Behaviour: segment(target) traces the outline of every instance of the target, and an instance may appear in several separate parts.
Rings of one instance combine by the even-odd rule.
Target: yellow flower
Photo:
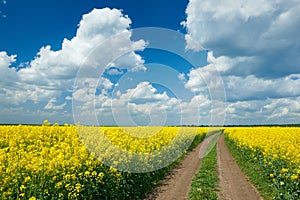
[[[23,185],[20,186],[20,191],[22,191],[27,188]]]
[[[111,168],[109,169],[112,173],[116,173],[117,171],[117,169],[113,167],[109,167]]]
[[[104,176],[104,173],[103,172],[99,172],[98,176],[101,180]]]
[[[295,180],[298,179],[298,175],[294,174],[291,176],[291,180]]]
[[[66,189],[69,189],[70,185],[68,182],[65,186]]]
[[[89,176],[90,174],[89,170],[88,172],[87,170],[84,174],[85,176]]]
[[[81,189],[82,185],[79,183],[78,182],[75,186],[76,191],[79,193]]]
[[[274,174],[271,173],[269,176],[271,177],[269,178],[274,178]]]
[[[24,181],[26,183],[30,181],[31,180],[30,176],[27,176]]]
[[[288,172],[289,170],[286,168],[282,168],[281,172],[284,173]]]
[[[136,153],[147,153],[158,151],[167,145],[171,145],[176,149],[181,143],[187,141],[193,133],[204,135],[208,128],[185,127],[187,128],[171,127],[91,127],[67,125],[63,126],[53,125],[46,119],[43,126],[0,126],[0,144],[5,145],[0,150],[0,171],[4,172],[1,177],[2,182],[0,189],[4,199],[9,199],[15,194],[20,193],[26,196],[29,185],[34,185],[36,191],[40,191],[42,194],[35,194],[41,196],[55,193],[60,198],[67,198],[68,192],[75,200],[84,187],[91,187],[95,178],[98,183],[104,184],[104,176],[116,183],[121,180],[122,174],[115,168],[111,168],[108,172],[101,161],[115,156],[116,164],[121,164],[128,161],[129,157],[118,157],[118,153],[105,142],[95,138],[104,138],[99,132],[103,133],[112,144],[120,149]],[[40,185],[38,181],[45,177],[50,177],[48,181],[55,187],[45,189]],[[147,158],[141,158],[140,162],[145,163],[145,166],[149,164]],[[20,173],[20,176],[16,176],[16,172],[22,171],[21,166],[24,167],[24,173]],[[84,186],[79,183],[84,178],[88,185]],[[96,147],[88,151],[86,146]],[[19,188],[14,187],[17,183],[21,183]],[[95,160],[96,154],[100,158]],[[65,193],[62,193],[65,189],[69,190]],[[35,197],[31,197],[30,200],[35,200]],[[92,155],[88,152],[94,152]],[[114,184],[110,182],[106,184]]]
[[[56,182],[55,188],[60,188],[63,184],[61,181],[57,183]]]
[[[282,181],[280,181],[280,185],[282,186],[286,184]]]
[[[29,200],[35,200],[37,199],[33,196],[28,199]]]
[[[97,172],[95,171],[93,171],[92,174],[93,177],[96,177],[97,176]]]

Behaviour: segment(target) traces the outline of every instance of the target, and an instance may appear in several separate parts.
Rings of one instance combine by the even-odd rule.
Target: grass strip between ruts
[[[192,186],[190,191],[189,192],[189,199],[192,200],[203,200],[201,199],[217,200],[217,193],[216,184],[218,180],[217,163],[216,154],[217,156],[216,149],[216,145],[215,145],[207,156],[203,158],[201,167],[197,174],[196,174],[192,180],[191,186]],[[218,137],[217,137],[213,139],[218,139]]]

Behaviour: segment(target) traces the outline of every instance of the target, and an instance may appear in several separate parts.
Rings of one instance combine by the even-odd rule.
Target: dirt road
[[[218,141],[217,146],[217,159],[219,178],[220,179],[218,189],[218,198],[221,200],[255,200],[261,199],[255,187],[248,182],[246,177],[239,168],[225,144],[223,133]],[[159,200],[184,200],[188,199],[188,193],[190,189],[191,185],[191,181],[193,177],[198,171],[201,165],[201,160],[200,158],[203,151],[203,147],[208,145],[212,138],[207,139],[209,140],[205,140],[186,156],[183,159],[166,177],[161,184],[156,187],[145,199],[146,200],[154,199]]]
[[[195,149],[187,154],[183,159],[166,177],[161,184],[156,187],[149,196],[144,199],[147,200],[153,199],[162,200],[172,200],[181,199],[183,200],[188,198],[188,192],[190,189],[190,184],[192,179],[195,174],[199,169],[201,164],[201,160],[199,159],[198,154],[201,145],[198,145]]]
[[[192,151],[187,154],[183,159],[166,177],[161,184],[157,186],[149,196],[144,199],[147,200],[154,199],[159,200],[183,200],[188,199],[188,193],[190,189],[192,179],[201,166],[201,158],[205,152],[205,150],[210,142],[216,135],[213,135],[208,137]]]
[[[254,186],[248,182],[246,177],[240,169],[237,164],[234,160],[228,148],[225,144],[223,133],[217,144],[217,161],[219,177],[220,181],[219,182],[220,191],[218,193],[218,198],[221,200],[257,200],[261,199],[258,192]]]

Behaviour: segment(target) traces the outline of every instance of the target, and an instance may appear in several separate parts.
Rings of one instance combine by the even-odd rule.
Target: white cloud
[[[97,48],[105,41],[115,35],[122,33],[121,37],[117,38],[110,47],[102,51],[103,56],[109,56],[114,52],[114,48],[127,48],[128,52],[119,62],[120,68],[124,67],[130,70],[144,69],[143,60],[140,56],[132,52],[132,45],[136,49],[142,50],[147,44],[143,41],[134,42],[130,40],[131,34],[130,28],[131,20],[119,10],[115,9],[104,8],[102,9],[93,9],[90,13],[83,15],[82,19],[79,24],[76,34],[71,40],[64,39],[60,50],[55,51],[48,45],[41,48],[34,59],[30,62],[26,62],[27,66],[21,69],[17,72],[14,68],[9,68],[16,60],[16,55],[8,56],[6,52],[0,52],[0,76],[1,80],[0,84],[0,88],[1,105],[19,105],[31,100],[35,103],[44,103],[46,109],[59,109],[64,107],[63,104],[58,106],[54,105],[54,100],[61,98],[64,92],[71,92],[76,74],[80,66],[88,63],[87,59],[95,61],[95,53],[91,54],[92,50]],[[106,90],[112,88],[113,84],[108,79],[100,78],[99,86]]]
[[[72,97],[70,96],[66,96],[65,99],[66,100],[70,101],[71,99],[72,101]]]
[[[81,91],[86,93],[75,94],[74,98],[81,97],[82,103],[77,105],[79,117],[81,119],[87,118],[83,116],[89,116],[94,109],[95,108],[101,119],[101,122],[104,123],[112,119],[119,125],[141,125],[139,123],[151,125],[164,125],[166,119],[177,118],[178,123],[180,123],[181,111],[181,100],[168,96],[166,92],[159,93],[153,85],[148,82],[140,82],[133,88],[127,89],[123,94],[119,89],[116,93],[116,96],[109,97],[108,94],[103,93],[95,95],[93,98],[83,98],[86,96],[93,97],[86,94],[90,92],[81,90]],[[167,122],[172,124],[172,120]]]
[[[288,123],[293,124],[299,123],[300,111],[300,97],[295,98],[283,98],[273,99],[269,98],[266,100],[254,100],[240,101],[229,103],[228,104],[226,109],[227,115],[226,119],[228,124],[260,124],[265,123],[263,124],[274,123]]]
[[[178,75],[178,79],[181,81],[186,81],[185,74],[183,73],[179,73]]]
[[[7,52],[3,51],[1,51],[0,54],[0,66],[1,68],[5,68],[9,66],[14,62],[16,61],[16,55],[14,55],[8,56]]]
[[[95,59],[88,56],[94,56],[89,53],[102,44],[107,39],[115,35],[123,32],[127,32],[122,39],[122,42],[117,41],[115,44],[111,44],[110,48],[100,53],[110,55],[114,50],[114,48],[122,48],[135,44],[129,40],[131,35],[129,28],[131,21],[127,16],[123,16],[120,10],[105,8],[103,9],[95,9],[89,13],[84,15],[81,20],[75,37],[70,40],[64,39],[61,50],[57,51],[52,51],[50,46],[42,47],[33,61],[31,61],[29,67],[21,70],[19,75],[25,83],[27,81],[38,83],[42,78],[45,85],[53,85],[55,87],[62,87],[61,80],[71,79],[74,78],[80,65],[87,59]],[[124,56],[123,60],[120,63],[128,68],[135,68],[138,66],[143,65],[143,61],[140,56],[137,55],[132,52],[129,52],[128,56]],[[142,49],[145,44],[139,41],[139,48]]]
[[[223,119],[212,120],[212,118],[216,118],[219,116],[212,116],[216,114],[212,110],[212,103],[210,97],[206,94],[202,94],[196,95],[185,103],[183,100],[168,96],[165,92],[159,93],[149,82],[141,82],[131,89],[126,90],[123,94],[119,91],[115,92],[117,93],[116,97],[111,97],[101,94],[96,97],[96,108],[100,116],[104,121],[107,120],[104,116],[109,116],[106,118],[112,118],[116,121],[118,125],[137,125],[139,121],[145,121],[149,120],[150,125],[163,125],[169,119],[168,123],[185,124],[209,124],[213,122],[221,124]],[[218,113],[223,109],[222,105],[215,101],[215,109]],[[88,107],[81,107],[83,108],[89,108]],[[111,115],[108,113],[114,113]]]
[[[197,51],[204,50],[204,48],[198,43],[192,39],[190,35],[186,34],[185,36],[186,44],[186,48],[184,49],[188,50],[192,50]]]
[[[189,4],[186,10],[187,18],[183,24],[187,27],[188,33],[188,37],[202,45],[204,48],[214,50],[216,57],[225,56],[235,60],[239,57],[245,58],[250,57],[252,62],[241,62],[231,70],[231,74],[245,75],[254,74],[261,77],[276,77],[285,76],[291,73],[300,73],[300,69],[297,64],[300,63],[299,50],[299,39],[300,29],[299,31],[300,22],[299,18],[300,14],[300,5],[298,1],[287,1],[281,0],[275,1],[261,0],[253,2],[249,0],[243,1],[236,1],[226,0],[222,1],[214,0],[210,1],[194,0],[190,0]],[[269,73],[272,69],[273,73]]]
[[[134,71],[132,72],[139,71],[145,71],[146,69],[145,65],[144,67],[144,62],[141,56],[132,52],[129,53],[124,55],[118,58],[113,64],[113,65],[118,66],[118,68],[124,69],[128,69],[130,71]],[[142,49],[140,48],[145,46],[144,45],[147,43],[139,43],[143,45],[138,49]],[[135,44],[134,46],[136,46]]]
[[[187,18],[182,24],[188,29],[187,39],[187,46],[189,46],[189,40],[195,41],[206,49],[210,49],[207,58],[208,65],[201,68],[192,69],[188,74],[188,79],[185,86],[194,92],[205,94],[205,87],[209,90],[214,89],[213,85],[218,85],[222,82],[214,81],[218,74],[211,73],[213,68],[217,69],[222,76],[222,80],[228,101],[226,110],[227,114],[226,120],[228,124],[267,123],[298,123],[297,118],[299,119],[300,113],[298,100],[300,95],[300,70],[299,65],[300,61],[299,50],[300,21],[298,20],[300,15],[300,5],[298,1],[283,1],[285,0],[273,1],[261,0],[254,2],[249,0],[243,1],[232,1],[228,0],[222,1],[214,0],[210,1],[194,0],[190,0],[186,10]]]
[[[220,63],[216,63],[212,62],[205,66],[194,69],[191,69],[189,73],[188,74],[188,80],[185,85],[185,87],[189,89],[193,92],[202,92],[206,93],[210,92],[210,93],[217,90],[223,89],[223,81],[218,70],[217,69],[221,67]],[[208,56],[208,62],[211,61],[212,56]]]
[[[121,69],[115,68],[110,68],[107,73],[110,75],[119,75],[123,74],[123,71],[119,70]]]
[[[73,95],[73,99],[80,102],[89,102],[94,101],[96,91],[97,87],[97,79],[89,78],[83,78],[85,79],[76,80],[77,82],[77,87],[79,88],[74,88]]]
[[[177,99],[169,97],[166,92],[160,93],[148,82],[140,82],[135,88],[129,89],[123,94],[119,94],[119,98],[112,99],[111,105],[114,118],[119,125],[129,124],[133,125],[137,125],[142,122],[151,125],[164,125],[165,121],[169,118],[176,116],[180,116],[180,105],[181,101]]]
[[[9,56],[6,51],[1,51],[0,54],[0,69],[1,71],[0,76],[1,80],[7,80],[7,76],[9,76],[11,79],[14,74],[15,70],[14,68],[9,68],[15,61],[16,63],[16,55],[13,55]]]
[[[247,100],[272,98],[274,99],[286,97],[295,97],[300,96],[300,74],[292,74],[283,77],[270,79],[271,78],[260,78],[253,75],[249,75],[244,77],[234,75],[226,74],[226,73],[231,67],[244,61],[253,58],[247,58],[239,57],[235,59],[232,59],[225,56],[221,56],[216,58],[213,56],[212,52],[209,52],[207,58],[208,65],[203,67],[190,70],[188,74],[188,81],[186,82],[185,87],[196,93],[198,92],[206,94],[212,91],[219,89],[223,86],[228,100],[231,101]],[[224,73],[220,79],[220,74],[216,73],[215,68],[219,71]]]
[[[45,105],[44,109],[49,110],[61,110],[65,107],[67,103],[66,102],[62,104],[58,105],[56,105],[57,103],[57,101],[55,97],[53,98],[51,98],[48,102],[46,106]]]
[[[50,90],[38,87],[34,88],[33,86],[21,85],[15,85],[16,88],[10,87],[8,87],[2,88],[1,93],[1,97],[2,97],[0,101],[4,104],[12,105],[16,105],[20,106],[20,104],[24,103],[29,99],[35,103],[35,104],[48,101],[49,97],[53,96],[51,97],[59,96],[61,92],[60,91]]]
[[[102,77],[101,77],[98,84],[100,84],[100,88],[102,85],[106,91],[107,90],[112,89],[113,85],[113,84],[109,79]]]
[[[248,99],[266,99],[267,97],[271,98],[275,98],[292,97],[300,96],[300,74],[293,74],[288,76],[280,78],[274,79],[266,79],[258,78],[252,75],[246,77],[230,76],[224,78],[225,85],[227,96],[229,100]]]
[[[129,101],[140,100],[142,99],[145,100],[166,100],[169,98],[167,94],[165,92],[162,94],[157,93],[157,90],[148,82],[141,82],[133,89],[128,89],[125,94],[121,95],[121,97],[119,98],[126,99]]]
[[[246,62],[251,62],[256,58],[252,57],[244,57],[240,56],[233,58],[232,58],[225,56],[214,57],[213,52],[214,51],[209,51],[207,54],[207,62],[210,64],[214,65],[215,68],[220,72],[228,72],[228,71],[236,66]]]
[[[34,112],[37,115],[51,117],[64,113],[68,101],[73,98],[78,101],[78,107],[82,112],[82,116],[90,116],[94,107],[103,119],[115,119],[117,123],[128,125],[143,121],[153,124],[163,123],[170,118],[178,121],[183,116],[182,124],[196,124],[200,123],[209,124],[212,118],[217,118],[216,114],[224,112],[225,97],[221,90],[225,89],[228,98],[226,119],[229,124],[244,123],[279,122],[296,122],[300,115],[300,71],[297,65],[300,61],[299,52],[299,18],[300,8],[296,1],[285,1],[281,0],[273,2],[264,0],[254,2],[249,0],[234,2],[229,0],[221,1],[214,0],[210,1],[191,0],[187,9],[187,20],[181,24],[188,28],[188,33],[185,37],[187,43],[186,50],[195,50],[212,49],[208,53],[206,66],[190,70],[187,74],[178,74],[178,79],[184,82],[187,89],[194,93],[194,97],[185,101],[171,97],[165,92],[160,92],[149,82],[140,82],[134,87],[122,92],[118,90],[113,98],[106,92],[116,86],[108,79],[91,72],[77,79],[78,85],[71,98],[69,95],[72,91],[73,82],[79,67],[86,67],[90,64],[98,63],[99,55],[103,55],[106,59],[113,58],[107,67],[117,67],[108,71],[109,75],[120,74],[124,68],[129,71],[146,70],[142,57],[134,53],[132,49],[143,50],[148,44],[142,40],[134,42],[130,40],[131,36],[130,25],[132,21],[119,10],[106,8],[102,9],[95,9],[82,17],[75,36],[70,40],[64,39],[61,50],[53,51],[50,46],[43,46],[32,61],[26,63],[27,67],[18,72],[13,68],[9,68],[16,60],[16,55],[9,55],[5,52],[0,52],[0,106],[11,108],[1,109],[0,115],[5,119],[5,112],[24,112],[27,116],[31,116],[29,111],[23,109],[17,110],[12,108],[32,100],[35,105],[39,104],[41,108]],[[126,54],[116,58],[117,53],[116,49],[123,49]],[[110,38],[111,43],[104,48],[97,49]],[[121,34],[112,39],[115,34]],[[218,118],[215,122],[222,122]],[[68,96],[63,95],[66,91]]]

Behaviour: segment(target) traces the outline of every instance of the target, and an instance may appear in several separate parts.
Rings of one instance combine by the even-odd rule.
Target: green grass
[[[189,199],[192,200],[208,199],[210,200],[219,199],[217,198],[216,189],[216,184],[218,180],[217,166],[216,151],[216,147],[215,145],[207,156],[203,158],[201,167],[197,174],[196,174],[192,180],[191,186],[192,186],[191,190],[189,192]],[[214,138],[218,139],[218,136]]]
[[[189,147],[188,150],[188,152],[193,150],[195,148],[205,139],[206,135],[207,134],[199,134],[195,136],[193,141]]]
[[[274,187],[272,187],[272,183],[271,180],[265,175],[269,174],[266,169],[263,168],[257,160],[252,159],[250,155],[251,155],[251,152],[247,149],[242,149],[237,147],[233,141],[230,141],[225,135],[225,142],[231,153],[234,158],[243,172],[248,176],[250,180],[259,191],[260,195],[261,196],[266,200],[271,200],[275,195]]]

